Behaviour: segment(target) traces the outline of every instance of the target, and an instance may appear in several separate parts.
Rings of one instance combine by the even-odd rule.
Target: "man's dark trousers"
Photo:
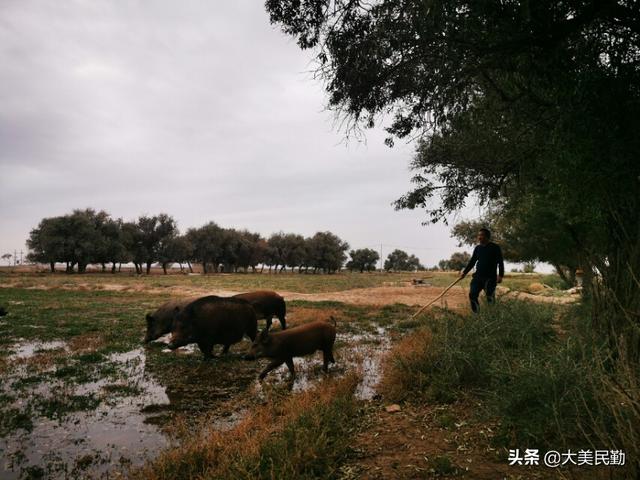
[[[485,290],[488,303],[493,303],[495,300],[495,291],[497,283],[497,279],[495,277],[489,278],[478,277],[474,276],[471,281],[470,286],[469,297],[471,304],[472,311],[477,313],[479,306],[479,296],[481,291]]]

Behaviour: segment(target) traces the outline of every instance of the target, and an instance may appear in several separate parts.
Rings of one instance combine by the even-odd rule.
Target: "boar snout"
[[[180,347],[188,345],[190,343],[192,343],[191,339],[177,338],[173,337],[168,345],[169,350],[174,350]]]

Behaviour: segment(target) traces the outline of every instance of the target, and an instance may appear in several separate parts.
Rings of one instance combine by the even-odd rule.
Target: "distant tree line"
[[[195,263],[201,264],[203,273],[248,271],[268,267],[269,271],[281,272],[288,268],[292,271],[333,273],[341,269],[347,258],[348,243],[331,232],[320,232],[306,238],[299,234],[278,232],[265,239],[259,233],[222,227],[212,221],[198,228],[190,228],[182,235],[175,220],[165,213],[151,216],[144,215],[133,221],[126,222],[119,218],[112,218],[106,211],[84,210],[75,210],[70,214],[42,219],[37,227],[31,231],[27,243],[30,250],[28,257],[29,261],[48,264],[53,273],[57,263],[65,263],[67,272],[85,272],[89,264],[101,265],[103,271],[117,272],[123,263],[133,263],[138,274],[149,273],[153,264],[159,264],[166,274],[169,266],[175,263],[192,271]],[[363,269],[370,270],[369,262]]]
[[[197,228],[190,228],[184,233],[180,232],[174,219],[169,214],[144,215],[133,221],[124,221],[120,218],[113,218],[107,212],[90,209],[78,209],[67,215],[45,218],[30,233],[27,243],[30,251],[27,258],[31,262],[48,264],[53,273],[58,263],[65,264],[65,271],[84,273],[89,265],[101,265],[103,271],[119,272],[122,264],[133,263],[137,274],[150,273],[152,265],[159,264],[165,273],[172,264],[179,264],[181,271],[193,271],[193,264],[200,264],[204,273],[268,270],[275,273],[286,271],[335,273],[345,265],[349,244],[331,232],[318,232],[309,238],[293,233],[276,232],[266,239],[256,232],[221,227],[213,221]],[[350,251],[346,268],[352,271],[367,272],[374,271],[380,258],[375,250],[365,248]],[[424,269],[417,257],[395,249],[386,260],[383,268],[388,271],[410,271]]]

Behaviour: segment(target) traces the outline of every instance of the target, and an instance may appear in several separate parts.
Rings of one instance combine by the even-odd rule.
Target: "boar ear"
[[[172,315],[174,320],[175,320],[180,312],[180,308],[177,306],[176,306],[173,311],[173,315]]]
[[[151,323],[149,322],[153,321],[153,316],[151,314],[147,313],[145,318],[146,318],[147,323]]]

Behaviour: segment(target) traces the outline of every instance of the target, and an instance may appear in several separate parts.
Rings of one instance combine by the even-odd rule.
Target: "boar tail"
[[[332,314],[330,317],[330,321],[333,323],[334,327],[337,327],[337,323],[335,318]]]

